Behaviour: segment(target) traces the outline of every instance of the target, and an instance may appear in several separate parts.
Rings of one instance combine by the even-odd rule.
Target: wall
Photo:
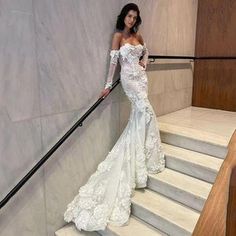
[[[0,2],[0,120],[0,155],[0,198],[2,199],[6,194],[46,152],[96,100],[103,87],[108,67],[109,49],[115,20],[114,16],[123,4],[115,0],[104,1],[44,0],[10,0]],[[84,122],[84,126],[78,129],[44,166],[16,195],[0,212],[0,234],[6,236],[20,235],[29,236],[53,235],[55,230],[64,225],[63,216],[66,206],[77,192],[79,186],[87,180],[98,164],[106,155],[119,135],[119,88]]]
[[[0,198],[2,199],[5,195],[47,151],[97,99],[104,84],[108,68],[110,43],[117,15],[124,4],[129,1],[105,0],[96,1],[90,0],[56,0],[10,0],[0,2],[0,130],[1,134],[0,139]],[[31,236],[53,235],[55,231],[64,225],[63,216],[66,206],[73,198],[80,187],[96,169],[98,163],[103,160],[119,136],[122,129],[127,121],[127,117],[129,113],[129,103],[119,86],[84,123],[83,127],[75,131],[72,135],[44,166],[16,195],[0,212],[0,229],[1,235],[8,236],[18,235]],[[148,6],[144,0],[136,2],[140,5],[143,21],[141,30],[151,53],[165,54],[192,54],[193,52],[197,0],[183,0],[179,1],[169,0],[149,0]],[[150,65],[148,69],[149,84],[150,90],[149,97],[158,115],[190,105],[191,98],[192,68],[188,62],[160,62]]]
[[[199,3],[196,40],[196,55],[201,56],[236,57],[236,30],[235,26],[236,16],[236,1],[228,0],[223,1],[217,0],[200,0]],[[212,60],[196,61],[195,65],[193,99],[193,105],[203,107],[219,109],[232,111],[236,111],[236,59],[232,60]]]

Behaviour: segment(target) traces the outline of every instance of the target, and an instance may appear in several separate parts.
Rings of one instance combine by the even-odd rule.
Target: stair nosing
[[[132,226],[130,221],[135,221],[139,223],[144,227],[148,228],[150,231],[154,231],[155,233],[155,235],[166,236],[166,233],[162,232],[158,229],[144,221],[136,216],[132,215],[130,215],[128,227],[131,226]],[[120,234],[116,230],[116,229],[120,230],[118,229],[124,229],[124,227],[123,226],[119,226],[116,228],[116,226],[113,226],[108,224],[107,228],[109,229],[106,229],[110,231],[114,234],[120,236],[118,235],[124,236]],[[126,229],[129,230],[129,228]],[[100,232],[99,230],[98,232]],[[121,233],[123,232],[119,232]]]
[[[219,170],[223,162],[223,159],[206,154],[197,152],[197,151],[190,150],[180,147],[165,143],[162,143],[163,148],[165,156],[166,156],[178,159],[184,161],[192,163],[199,166],[199,167],[203,167],[206,169],[208,169],[217,173]],[[214,162],[214,166],[213,167],[207,166],[201,161],[204,159],[208,159],[209,161]],[[184,152],[182,153],[173,154],[171,149],[169,148],[173,148],[175,149],[180,151],[178,152]],[[199,161],[198,163],[197,160],[195,160],[191,154],[191,153],[194,155],[198,155]],[[185,151],[186,154],[185,154],[187,158],[184,158],[182,155]],[[218,167],[215,167],[216,166]]]
[[[183,180],[187,179],[187,181],[189,180],[193,180],[196,187],[196,184],[203,185],[207,185],[209,186],[204,186],[204,188],[210,188],[203,194],[200,193],[202,192],[197,192],[191,191],[194,189],[187,189],[182,185],[180,184],[183,182],[177,182],[177,185],[173,183],[170,182],[170,181],[163,178],[160,178],[160,174],[149,174],[149,177],[153,179],[155,180],[153,181],[160,181],[165,184],[171,187],[173,187],[180,190],[193,195],[203,200],[206,200],[212,187],[212,184],[209,183],[204,181],[190,176],[168,168],[166,168],[163,172],[167,171],[166,170],[171,173],[166,173],[169,174],[174,174],[178,176],[177,178],[181,177],[182,175]],[[205,192],[205,189],[204,190]]]
[[[189,139],[203,142],[209,144],[215,145],[223,148],[227,148],[228,142],[224,137],[213,133],[201,131],[201,132],[206,134],[206,136],[204,139],[197,136],[197,135],[193,137],[191,134],[194,131],[196,131],[197,130],[192,128],[186,127],[182,127],[175,125],[163,122],[159,122],[159,126],[160,132],[171,134],[184,137]],[[178,132],[178,128],[182,128],[189,131],[189,133],[180,133]],[[217,141],[209,138],[212,134],[222,140]],[[171,130],[166,128],[168,127],[177,128],[177,130]],[[205,138],[208,137],[208,139]],[[191,130],[192,132],[190,132]],[[163,127],[164,126],[166,127]]]

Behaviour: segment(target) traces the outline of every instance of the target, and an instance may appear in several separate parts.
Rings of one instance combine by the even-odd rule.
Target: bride
[[[147,76],[145,72],[148,60],[148,50],[141,36],[138,32],[138,28],[141,23],[141,19],[138,5],[131,3],[124,6],[117,20],[116,29],[118,30],[114,34],[112,42],[110,65],[106,84],[100,96],[106,96],[109,94],[118,60],[121,66],[120,78],[123,89],[131,103],[131,108],[130,117],[127,125],[116,143],[105,159],[98,166],[94,174],[92,174],[87,183],[79,189],[79,193],[68,206],[64,216],[65,221],[74,223],[79,230],[83,229],[87,231],[104,230],[108,223],[118,226],[128,224],[130,214],[131,200],[135,188],[145,188],[147,183],[148,173],[157,173],[163,171],[165,167],[165,160],[161,145],[159,130],[158,125],[154,111],[148,100]],[[142,60],[139,59],[142,55]]]

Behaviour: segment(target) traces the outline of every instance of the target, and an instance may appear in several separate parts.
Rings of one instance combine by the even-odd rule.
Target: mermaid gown
[[[67,207],[64,217],[65,221],[74,223],[79,230],[83,229],[87,231],[104,230],[108,223],[114,225],[119,226],[126,225],[129,219],[131,207],[131,197],[133,196],[135,188],[144,188],[147,183],[148,173],[157,173],[163,171],[165,167],[165,161],[160,139],[158,124],[154,111],[148,100],[147,91],[147,78],[145,70],[139,63],[139,59],[145,48],[145,44],[132,45],[127,43],[118,50],[111,50],[111,59],[118,58],[121,68],[120,76],[123,89],[131,103],[131,109],[129,121],[115,145],[105,158],[98,166],[96,171],[91,176],[86,184],[79,189],[79,193]]]

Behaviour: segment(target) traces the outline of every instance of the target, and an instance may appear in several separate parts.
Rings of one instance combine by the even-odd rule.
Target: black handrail
[[[200,60],[232,60],[236,59],[236,57],[234,56],[208,56],[204,57],[192,56],[170,56],[154,55],[149,55],[149,58],[156,60],[154,59],[183,59]]]
[[[33,175],[50,157],[61,145],[77,128],[79,126],[81,127],[83,124],[83,122],[96,108],[105,98],[106,97],[100,97],[85,113],[63,136],[47,153],[43,156],[43,158],[38,161],[35,165],[19,182],[3,199],[0,203],[0,209],[17,193],[20,189]],[[120,80],[119,78],[118,80],[114,82],[112,86],[111,91],[119,84]]]
[[[61,145],[75,130],[79,126],[81,127],[83,124],[83,122],[96,108],[105,98],[106,97],[100,97],[85,113],[66,133],[42,158],[38,161],[35,165],[18,183],[3,199],[0,203],[0,210],[20,189],[33,175],[51,156]],[[236,59],[236,57],[202,57],[182,56],[165,56],[153,55],[149,55],[149,58],[152,59],[189,59],[196,60],[201,59],[199,60],[210,59],[216,60],[219,59]],[[111,91],[120,83],[120,78],[114,82],[112,86]]]

